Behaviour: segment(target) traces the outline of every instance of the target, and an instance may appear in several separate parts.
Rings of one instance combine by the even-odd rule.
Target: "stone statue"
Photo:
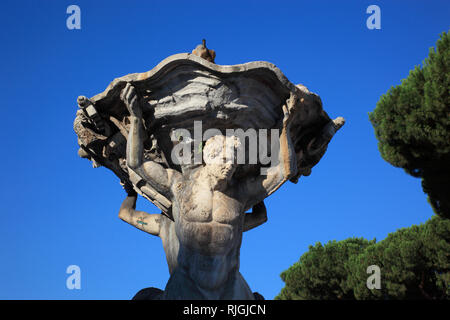
[[[206,46],[206,41],[204,38],[202,41],[202,45],[198,45],[192,52],[192,54],[196,55],[210,62],[214,63],[216,54],[214,50],[208,49]]]
[[[288,180],[296,183],[301,175],[309,175],[313,166],[320,160],[334,134],[344,123],[343,117],[331,121],[322,109],[320,99],[301,85],[293,86],[275,66],[263,62],[229,67],[214,65],[215,51],[206,48],[204,40],[202,45],[197,47],[190,56],[169,58],[147,73],[130,75],[115,80],[104,93],[90,99],[81,96],[78,100],[80,108],[74,126],[79,138],[80,156],[93,160],[94,166],[106,166],[118,175],[128,194],[119,211],[119,218],[143,231],[161,238],[170,272],[170,278],[164,290],[151,298],[171,299],[256,299],[239,270],[239,261],[242,233],[266,222],[268,217],[263,200]],[[273,148],[274,139],[266,145],[275,161],[269,167],[261,162],[240,164],[234,151],[240,148],[247,151],[251,148],[239,134],[225,134],[226,129],[237,127],[247,129],[281,129],[281,134],[271,136],[279,139],[279,148]],[[180,128],[192,133],[195,121],[200,119],[208,129],[215,128],[215,133],[194,144],[194,150],[201,150],[202,160],[196,163],[178,163],[170,152],[178,143],[171,133]],[[150,200],[161,209],[161,214],[149,214],[135,209],[138,193]],[[259,116],[246,112],[252,108],[258,112]],[[266,91],[259,96],[255,88]],[[235,116],[241,107],[240,120]],[[245,213],[251,207],[253,212]]]

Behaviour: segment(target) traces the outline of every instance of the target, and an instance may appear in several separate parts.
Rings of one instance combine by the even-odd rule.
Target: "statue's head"
[[[203,148],[203,158],[206,165],[205,168],[211,180],[218,184],[222,184],[230,181],[237,167],[235,153],[235,149],[240,146],[240,140],[235,136],[230,136],[216,135],[207,140]]]

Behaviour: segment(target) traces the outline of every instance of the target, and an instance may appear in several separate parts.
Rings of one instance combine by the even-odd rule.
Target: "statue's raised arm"
[[[123,202],[120,208],[119,213],[119,218],[124,221],[137,228],[145,232],[156,236],[160,236],[161,222],[160,224],[161,214],[151,214],[141,211],[136,210],[137,193],[129,187],[127,192],[127,196]]]
[[[247,179],[244,184],[245,193],[250,200],[246,206],[250,206],[262,200],[277,190],[282,184],[288,180],[296,183],[300,175],[309,175],[311,167],[317,163],[325,152],[329,142],[337,131],[342,127],[345,122],[344,118],[340,117],[330,121],[312,138],[305,151],[296,152],[293,143],[291,135],[291,125],[292,121],[297,115],[301,106],[301,102],[295,93],[291,93],[285,104],[282,105],[283,115],[283,119],[279,145],[278,164],[267,169],[266,175],[253,176]],[[307,166],[305,166],[305,160],[306,156],[308,161],[306,161]]]
[[[280,145],[278,157],[278,163],[276,166],[272,166],[267,170],[266,175],[260,175],[255,177],[251,177],[246,180],[244,185],[245,193],[251,201],[251,205],[258,203],[278,189],[283,183],[297,174],[297,161],[295,151],[290,134],[290,128],[291,122],[296,112],[298,105],[298,97],[293,93],[291,93],[290,97],[282,107],[283,111],[283,117],[282,130],[280,136]]]
[[[176,176],[180,174],[174,170],[168,169],[153,161],[144,161],[143,152],[143,146],[145,138],[145,132],[143,126],[143,119],[142,110],[134,87],[128,82],[121,93],[121,97],[130,113],[130,121],[131,125],[127,141],[126,156],[127,166],[159,192],[165,196],[171,198],[171,186]]]

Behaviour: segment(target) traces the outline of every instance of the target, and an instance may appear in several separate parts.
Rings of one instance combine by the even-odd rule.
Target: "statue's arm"
[[[247,213],[245,216],[244,221],[244,229],[243,231],[245,232],[259,226],[264,223],[267,222],[267,211],[263,201],[262,201],[253,206],[252,211],[251,213]]]
[[[284,106],[283,104],[283,111],[284,115],[282,127],[282,131],[280,135],[280,148],[278,158],[278,164],[267,169],[267,175],[261,175],[247,179],[245,184],[246,188],[246,194],[250,196],[250,198],[260,201],[275,191],[286,181],[297,174],[297,158],[290,134],[290,126],[297,103],[297,98],[293,93]]]
[[[126,105],[130,113],[130,129],[127,141],[127,145],[126,154],[128,167],[133,170],[144,179],[159,192],[164,195],[170,197],[170,186],[174,176],[178,173],[174,170],[166,169],[158,163],[151,161],[144,161],[143,156],[143,146],[145,138],[145,134],[143,126],[143,119],[141,107],[139,105],[134,87],[128,82],[121,94],[122,99]]]
[[[119,218],[124,221],[139,229],[152,235],[159,236],[160,230],[160,214],[149,214],[145,212],[135,210],[137,198],[137,193],[133,192],[128,194],[128,195],[121,205],[119,212]]]

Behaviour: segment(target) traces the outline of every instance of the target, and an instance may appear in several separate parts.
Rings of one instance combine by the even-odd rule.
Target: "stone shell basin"
[[[126,141],[129,128],[129,112],[120,98],[120,93],[128,81],[135,87],[141,103],[148,138],[144,144],[144,155],[146,159],[158,162],[167,168],[172,168],[181,171],[180,167],[171,161],[171,151],[175,143],[171,138],[172,131],[179,128],[189,130],[194,138],[194,121],[202,121],[202,132],[210,128],[225,129],[280,129],[283,117],[282,106],[294,91],[302,102],[300,109],[291,126],[291,134],[297,154],[304,154],[298,161],[300,166],[312,168],[319,159],[308,159],[307,148],[317,134],[330,120],[329,116],[323,111],[321,99],[302,85],[293,85],[276,66],[268,62],[258,61],[235,65],[218,65],[186,52],[168,57],[148,72],[130,74],[116,79],[101,93],[89,99],[106,125],[105,131],[99,132],[82,110],[77,111],[74,127],[83,156],[93,161],[94,166],[104,166],[110,169],[121,179],[122,183],[130,183],[136,191],[154,203],[166,214],[170,209],[170,201],[149,188],[141,179],[133,177],[126,165]],[[254,166],[250,167],[243,166],[239,174],[244,175],[260,171]]]

